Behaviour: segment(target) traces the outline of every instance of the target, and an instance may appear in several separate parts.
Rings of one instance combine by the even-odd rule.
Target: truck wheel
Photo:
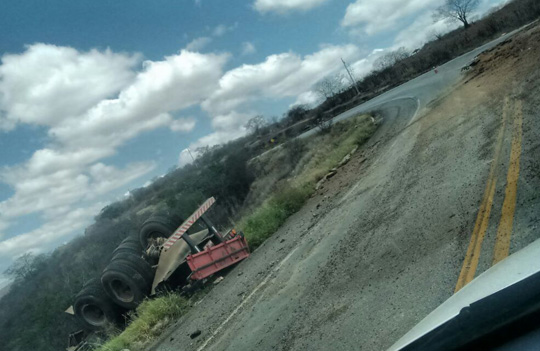
[[[168,217],[161,215],[153,215],[142,224],[139,234],[140,243],[145,251],[148,246],[151,240],[158,238],[167,238],[182,224],[183,220],[176,216]]]
[[[117,262],[125,264],[130,266],[135,269],[144,276],[147,281],[153,281],[155,272],[151,265],[143,258],[139,255],[133,253],[127,252],[119,252],[113,256],[111,262]]]
[[[117,253],[126,252],[138,254],[142,254],[143,253],[143,249],[141,246],[140,242],[137,237],[129,237],[125,239],[120,243],[120,244],[113,252],[113,256],[117,254]]]
[[[140,273],[136,269],[129,265],[121,262],[113,261],[106,268],[101,277],[102,284],[106,292],[115,304],[128,309],[135,309],[144,299],[150,293],[151,283]]]
[[[91,284],[87,284],[76,297],[73,306],[75,314],[82,323],[86,329],[93,330],[99,330],[105,328],[108,324],[117,322],[120,315],[118,308],[108,297],[98,279],[93,279]]]

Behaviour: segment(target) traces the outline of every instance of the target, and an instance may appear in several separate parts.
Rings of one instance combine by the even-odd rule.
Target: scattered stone
[[[326,179],[330,179],[331,178],[337,174],[337,171],[333,170],[331,170],[325,177]]]
[[[320,190],[318,189],[322,188],[322,186],[325,180],[326,180],[324,176],[321,180],[319,180],[315,187],[316,190]]]
[[[356,153],[357,149],[358,151],[359,146],[357,144],[351,151],[350,153],[351,155],[355,153]]]
[[[214,280],[213,284],[216,285],[223,281],[224,279],[224,277],[220,276]]]
[[[280,244],[281,243],[285,242],[285,238],[283,238],[280,240]]]
[[[239,276],[243,275],[243,272],[239,272],[238,275]]]
[[[343,166],[349,162],[351,158],[351,153],[348,154],[342,159],[338,165],[338,167],[342,167]]]
[[[201,330],[197,330],[199,329],[196,330],[189,335],[191,339],[193,339],[201,335],[202,331],[201,333]]]

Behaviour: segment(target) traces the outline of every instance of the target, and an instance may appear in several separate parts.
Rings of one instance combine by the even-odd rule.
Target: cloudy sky
[[[245,133],[244,124],[253,115],[279,116],[293,104],[317,102],[311,87],[320,79],[341,70],[341,58],[351,63],[357,78],[369,72],[373,61],[386,50],[403,46],[413,49],[457,24],[433,21],[431,13],[443,0],[155,0],[78,0],[4,0],[0,6],[0,130],[0,273],[18,256],[27,251],[46,252],[80,234],[105,205],[167,171],[188,161],[183,149],[222,143]],[[502,0],[482,0],[478,13],[482,13]]]

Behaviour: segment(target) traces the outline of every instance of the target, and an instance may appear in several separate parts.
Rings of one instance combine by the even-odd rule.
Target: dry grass
[[[134,315],[130,316],[131,321],[127,328],[121,333],[113,337],[108,341],[97,349],[97,351],[120,351],[126,349],[133,351],[142,350],[152,341],[157,337],[174,321],[184,314],[188,308],[187,300],[175,293],[171,293],[151,300],[147,300],[139,305]]]
[[[360,115],[335,124],[332,128],[332,132],[311,137],[306,146],[307,152],[303,157],[296,159],[296,167],[290,173],[290,177],[284,181],[274,184],[275,191],[259,206],[248,215],[241,219],[238,226],[243,230],[251,247],[256,248],[275,232],[289,217],[300,209],[315,190],[315,184],[342,160],[353,148],[366,142],[376,129],[376,125],[372,121],[371,116],[365,115]]]

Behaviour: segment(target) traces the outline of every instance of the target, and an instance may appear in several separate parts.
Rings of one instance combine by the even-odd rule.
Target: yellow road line
[[[484,207],[479,210],[475,227],[476,231],[474,231],[469,245],[458,281],[456,285],[455,292],[457,292],[467,284],[474,279],[480,256],[481,246],[489,223],[489,219],[493,201],[497,178],[495,176],[494,179],[490,180],[486,189],[486,202],[484,203]]]
[[[495,153],[491,165],[486,187],[481,205],[478,212],[476,221],[469,245],[455,289],[456,293],[473,279],[478,265],[482,243],[489,223],[489,220],[497,179],[495,175],[502,148],[504,134],[508,112],[509,100],[507,97],[504,102],[502,122],[495,146]]]
[[[522,101],[517,101],[516,106],[513,135],[509,168],[507,176],[507,182],[501,216],[497,233],[493,259],[493,265],[507,257],[509,253],[511,235],[516,204],[519,173],[521,149],[522,137],[522,125],[523,121],[522,112]]]

